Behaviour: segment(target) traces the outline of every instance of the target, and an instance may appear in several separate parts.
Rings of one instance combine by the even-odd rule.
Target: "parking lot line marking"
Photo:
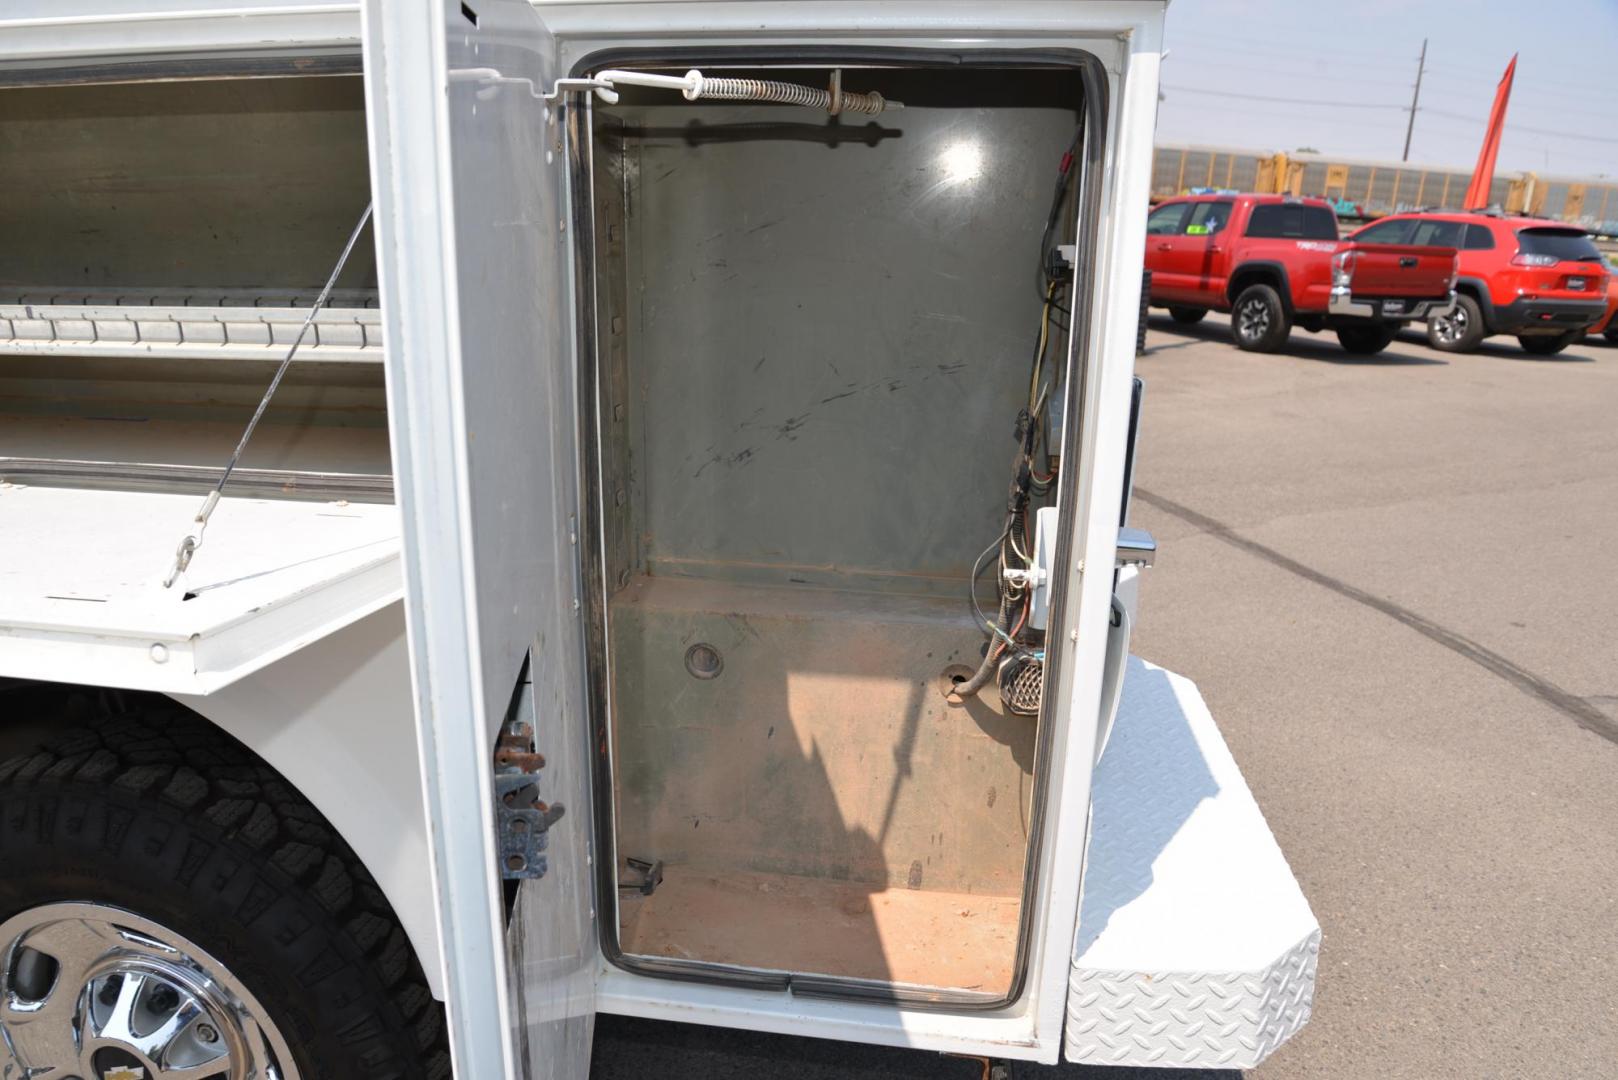
[[[1360,604],[1379,611],[1503,679],[1574,720],[1582,728],[1618,744],[1618,723],[1588,702],[1475,641],[1446,628],[1409,609],[1333,577],[1244,536],[1220,522],[1172,500],[1136,486],[1132,495],[1151,506],[1182,520],[1213,537]]]

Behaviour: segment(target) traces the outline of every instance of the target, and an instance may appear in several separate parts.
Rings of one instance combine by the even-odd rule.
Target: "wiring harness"
[[[1059,367],[1046,361],[1057,331],[1066,333],[1072,309],[1073,280],[1054,243],[1060,221],[1072,208],[1074,160],[1082,137],[1082,127],[1059,163],[1055,190],[1041,239],[1039,261],[1041,312],[1032,358],[1027,404],[1018,412],[1013,434],[1016,444],[1002,530],[973,563],[968,592],[974,617],[987,635],[982,663],[971,677],[954,685],[951,696],[961,700],[975,695],[999,672],[1003,704],[1012,711],[1024,714],[1038,713],[1042,687],[1043,644],[1028,627],[1033,602],[1032,569],[1034,565],[1033,502],[1049,493],[1058,472],[1043,444],[1051,398],[1057,387]],[[996,569],[997,610],[991,619],[978,600],[978,581],[991,560]],[[1043,473],[1038,466],[1042,457],[1050,465]]]

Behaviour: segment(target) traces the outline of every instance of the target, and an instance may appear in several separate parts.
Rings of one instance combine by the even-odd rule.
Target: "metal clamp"
[[[635,891],[647,896],[651,896],[664,879],[664,863],[660,860],[648,860],[631,857],[626,857],[626,863],[629,868],[642,874],[641,881],[620,882],[618,886],[620,891]]]

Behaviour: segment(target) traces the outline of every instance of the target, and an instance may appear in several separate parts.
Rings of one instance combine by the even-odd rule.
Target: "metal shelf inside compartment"
[[[0,286],[0,354],[279,360],[295,339],[318,296],[318,289],[87,289],[83,287]],[[376,289],[343,289],[334,291],[317,316],[298,353],[303,360],[373,363],[382,360],[382,326]]]

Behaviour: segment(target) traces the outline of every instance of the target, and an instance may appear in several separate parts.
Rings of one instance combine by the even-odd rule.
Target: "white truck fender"
[[[441,1000],[444,994],[440,943],[436,922],[402,603],[395,602],[207,696],[173,695],[176,700],[214,723],[262,757],[323,813],[368,869],[387,898],[411,942],[433,994]]]

